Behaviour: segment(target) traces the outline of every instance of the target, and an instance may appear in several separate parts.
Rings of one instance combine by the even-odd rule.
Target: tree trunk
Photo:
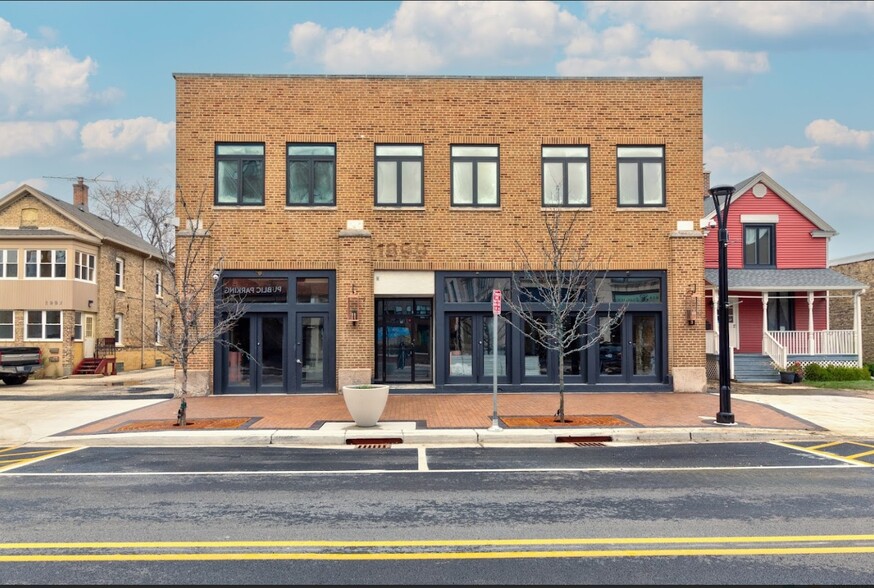
[[[559,367],[558,365],[559,373],[559,409],[558,409],[556,422],[560,422],[562,423],[566,422],[565,416],[564,393],[564,362],[565,358],[563,353],[559,353]]]

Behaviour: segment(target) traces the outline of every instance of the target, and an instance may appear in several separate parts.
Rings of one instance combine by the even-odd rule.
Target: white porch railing
[[[773,362],[780,366],[786,366],[788,353],[786,348],[772,336],[772,332],[764,332],[762,342],[763,352],[770,357]]]
[[[826,330],[822,331],[771,331],[767,333],[775,342],[785,349],[788,355],[827,355],[831,354],[852,355],[857,355],[855,331],[851,330]]]

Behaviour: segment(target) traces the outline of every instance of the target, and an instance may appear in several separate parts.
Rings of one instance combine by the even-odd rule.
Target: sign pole
[[[493,335],[492,339],[493,357],[493,409],[492,424],[488,431],[502,431],[498,420],[497,387],[498,357],[497,353],[498,349],[498,319],[500,314],[502,303],[502,291],[498,289],[493,290],[492,302],[493,306]]]

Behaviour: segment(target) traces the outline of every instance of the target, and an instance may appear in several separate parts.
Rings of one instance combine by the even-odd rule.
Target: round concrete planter
[[[371,427],[376,425],[386,405],[389,392],[389,386],[376,384],[343,385],[342,391],[345,404],[356,425],[360,427]]]

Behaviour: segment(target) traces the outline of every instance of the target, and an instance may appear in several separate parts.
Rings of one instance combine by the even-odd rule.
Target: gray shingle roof
[[[68,233],[52,229],[20,229],[0,228],[0,237],[6,238],[11,237],[27,236],[28,237],[63,237],[68,238],[72,235]]]
[[[841,273],[830,269],[728,269],[728,286],[730,290],[772,291],[793,290],[853,290],[866,289],[867,285]],[[718,287],[719,279],[718,269],[705,269],[705,281]]]

